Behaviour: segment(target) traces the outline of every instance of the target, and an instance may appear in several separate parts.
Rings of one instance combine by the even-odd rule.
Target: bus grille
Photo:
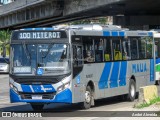
[[[42,99],[53,99],[55,95],[55,93],[47,93],[43,94],[45,93],[41,94],[31,94],[25,93],[27,94],[21,93],[20,96],[21,94],[21,99],[32,99],[32,95],[41,95],[42,97]]]

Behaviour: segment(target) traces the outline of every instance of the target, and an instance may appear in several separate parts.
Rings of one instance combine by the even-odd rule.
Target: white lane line
[[[67,120],[85,120],[83,119],[87,120],[91,120],[99,118],[100,117],[71,117],[73,118],[64,119]]]

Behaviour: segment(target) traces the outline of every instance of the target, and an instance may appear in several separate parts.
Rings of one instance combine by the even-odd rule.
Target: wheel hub
[[[135,89],[134,85],[131,85],[131,96],[134,97],[135,93]]]
[[[88,103],[90,103],[91,99],[91,95],[89,91],[86,91],[85,94],[85,101]]]

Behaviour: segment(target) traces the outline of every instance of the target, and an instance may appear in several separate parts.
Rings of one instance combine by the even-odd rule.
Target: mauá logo
[[[136,64],[132,64],[132,73],[146,72],[147,72],[147,67],[146,63],[138,63]]]

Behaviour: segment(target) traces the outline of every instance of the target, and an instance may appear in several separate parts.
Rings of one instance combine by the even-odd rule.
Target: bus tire
[[[160,80],[157,80],[156,83],[156,85],[160,85]]]
[[[127,98],[129,101],[134,101],[136,96],[136,84],[134,80],[132,78],[129,83],[129,92]]]
[[[85,101],[81,104],[81,108],[84,109],[89,109],[91,107],[92,97],[92,91],[90,87],[91,86],[87,86],[86,88],[85,95]]]
[[[39,111],[43,110],[44,104],[31,104],[32,109],[35,111]]]

